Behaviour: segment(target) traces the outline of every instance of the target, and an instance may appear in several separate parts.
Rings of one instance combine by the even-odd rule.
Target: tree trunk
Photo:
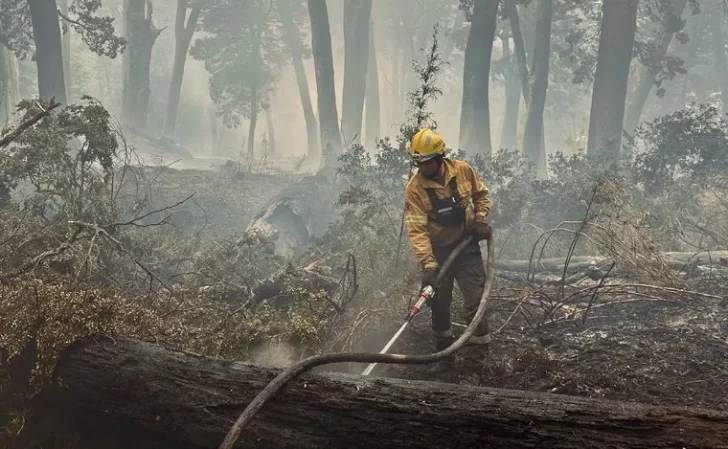
[[[709,20],[710,24],[712,39],[712,43],[715,60],[714,69],[715,67],[715,76],[721,95],[721,101],[724,114],[728,113],[728,65],[725,48],[726,42],[726,34],[724,29],[722,4],[716,4],[717,11],[713,12],[712,16]]]
[[[524,99],[527,109],[530,101],[530,76],[527,61],[527,56],[520,24],[520,20],[517,7],[515,0],[504,0],[504,4],[509,20],[511,30],[514,41],[514,51],[518,66],[518,72]]]
[[[366,144],[375,149],[378,138],[381,138],[380,98],[378,66],[377,57],[375,46],[374,24],[370,20],[369,45],[369,57],[367,69],[366,92],[365,124],[366,136]]]
[[[283,24],[283,36],[291,57],[303,111],[307,134],[307,159],[313,163],[318,164],[321,156],[319,145],[319,131],[317,121],[312,104],[307,77],[302,58],[302,47],[291,14],[291,9],[283,2],[279,0],[276,4],[278,8],[278,12]]]
[[[158,37],[162,30],[157,30],[152,23],[152,15],[153,11],[151,0],[125,0],[125,19],[128,43],[126,52],[128,56],[127,62],[128,70],[124,87],[122,119],[124,124],[140,131],[144,131],[147,124],[149,98],[151,93],[150,80],[150,69],[152,49]]]
[[[0,44],[0,129],[2,125],[7,122],[11,114],[10,93],[9,84],[9,74],[7,54],[10,51],[7,51],[4,45]]]
[[[190,12],[189,18],[187,19],[188,0],[178,0],[175,23],[175,51],[169,89],[164,134],[167,136],[174,138],[176,134],[176,123],[180,101],[181,91],[187,54],[191,40],[194,34],[201,11],[202,6],[198,5],[193,6]],[[187,21],[185,26],[186,17]]]
[[[272,115],[270,100],[264,108],[265,112],[266,123],[268,142],[268,158],[271,159],[276,157],[275,129],[274,128],[273,113]]]
[[[537,15],[535,27],[536,38],[534,48],[531,78],[530,97],[524,129],[523,146],[523,151],[528,161],[534,164],[540,177],[545,176],[546,172],[546,161],[545,148],[543,147],[544,127],[543,115],[548,85],[550,50],[551,28],[553,11],[552,0],[543,0],[538,3]]]
[[[248,155],[249,163],[253,163],[254,157],[255,137],[257,124],[258,108],[257,87],[252,85],[251,89],[250,100],[250,116],[249,123],[248,140],[247,144],[248,148]]]
[[[489,92],[490,62],[497,21],[498,0],[475,0],[471,27],[466,45],[463,75],[463,95],[460,124],[460,149],[472,154],[480,154],[490,157],[492,151],[490,131],[489,102]]]
[[[324,166],[335,167],[338,163],[338,158],[342,151],[342,143],[339,129],[334,76],[333,59],[328,14],[326,0],[308,0],[308,6],[311,25],[312,45],[316,77],[321,144],[323,155]]]
[[[638,0],[624,0],[617,2],[604,2],[602,6],[602,16],[601,31],[593,90],[587,148],[588,153],[599,156],[603,156],[613,163],[619,163],[627,87],[635,35],[638,4]]]
[[[56,102],[66,104],[67,100],[65,84],[62,46],[59,19],[55,0],[28,0],[30,11],[36,51],[36,61],[37,65],[39,94],[40,98],[47,101],[54,97]]]
[[[624,129],[631,134],[639,124],[642,113],[656,79],[661,63],[665,56],[674,35],[683,26],[680,20],[688,0],[673,0],[667,4],[667,9],[663,17],[659,33],[655,41],[655,50],[651,57],[648,65],[639,65],[634,76],[636,88],[634,93],[629,96],[630,100],[627,106],[624,121]]]
[[[66,31],[62,33],[62,45],[64,69],[65,88],[68,102],[71,103],[74,101],[73,88],[73,76],[71,65],[72,56],[71,49],[71,31],[70,27],[66,27]],[[68,0],[60,0],[58,6],[61,12],[64,16],[68,17]]]
[[[345,0],[344,7],[344,32],[345,54],[343,91],[342,106],[342,130],[345,143],[361,143],[362,126],[364,102],[365,98],[368,62],[370,53],[369,48],[370,41],[369,37],[372,0]]]
[[[21,101],[22,97],[20,91],[20,70],[18,60],[12,51],[7,50],[6,55],[8,79],[8,103],[12,113],[16,104]]]
[[[401,101],[401,96],[399,91],[400,81],[400,75],[399,71],[400,67],[400,55],[402,51],[398,45],[391,45],[392,59],[389,102],[389,114],[390,116],[387,122],[389,124],[397,123],[401,114],[400,113],[399,108]]]
[[[370,448],[406,449],[427,447],[450,448],[615,448],[706,448],[723,447],[728,438],[728,412],[684,407],[665,407],[551,394],[384,378],[366,380],[358,375],[307,373],[289,384],[287,388],[260,411],[238,442],[239,448]],[[129,339],[98,336],[70,347],[59,363],[54,375],[61,386],[48,393],[49,409],[60,414],[80,431],[79,448],[104,447],[108,444],[139,448],[217,448],[240,412],[276,374],[276,370],[167,350],[158,346]]]
[[[502,37],[503,49],[503,55],[505,68],[505,80],[506,102],[501,136],[500,149],[516,150],[518,148],[517,141],[518,123],[519,119],[521,91],[520,83],[518,79],[518,69],[511,55],[509,35],[504,32]]]

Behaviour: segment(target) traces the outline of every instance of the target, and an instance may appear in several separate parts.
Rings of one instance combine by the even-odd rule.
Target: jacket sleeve
[[[433,254],[430,239],[427,228],[428,218],[425,207],[421,199],[409,188],[405,190],[405,221],[410,241],[416,256],[425,269],[437,268],[438,264]]]
[[[469,166],[468,169],[468,177],[473,187],[473,190],[471,196],[473,202],[476,221],[482,221],[486,220],[490,212],[491,206],[490,194],[488,189],[473,168]]]

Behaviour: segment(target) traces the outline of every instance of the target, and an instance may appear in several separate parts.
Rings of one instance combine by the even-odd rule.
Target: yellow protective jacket
[[[471,165],[463,161],[444,159],[443,185],[435,180],[428,179],[418,174],[414,175],[405,187],[405,220],[410,240],[416,255],[425,269],[439,267],[431,248],[452,245],[461,239],[465,231],[471,227],[476,220],[484,221],[489,214],[491,206],[489,191]],[[425,188],[433,188],[438,198],[445,199],[450,197],[450,190],[448,184],[453,176],[457,177],[457,186],[459,199],[465,207],[466,217],[464,226],[446,228],[435,222],[431,203]]]

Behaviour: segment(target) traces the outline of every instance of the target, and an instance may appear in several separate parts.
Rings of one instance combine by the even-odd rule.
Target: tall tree
[[[248,154],[251,161],[254,155],[256,130],[259,106],[261,95],[261,87],[262,82],[257,77],[252,80],[249,92],[250,96],[249,101],[250,114],[248,136]],[[254,25],[250,27],[251,53],[253,64],[257,66],[262,65],[261,50],[261,31],[259,25]]]
[[[168,96],[165,125],[164,134],[173,138],[176,133],[176,124],[186,61],[188,50],[200,16],[202,8],[202,4],[199,0],[192,4],[187,0],[177,0],[177,7],[175,21],[175,51]],[[186,13],[189,9],[189,17]]]
[[[321,142],[323,153],[324,165],[335,166],[338,161],[338,157],[342,150],[342,143],[339,129],[334,78],[334,72],[329,21],[326,0],[308,0],[308,6],[311,26],[312,48],[315,68],[318,97],[318,107]]]
[[[518,72],[524,99],[527,107],[530,101],[530,77],[525,46],[520,24],[520,19],[517,7],[516,0],[504,0],[504,8],[508,17],[512,35],[514,42],[514,52],[518,66]]]
[[[71,62],[72,58],[71,51],[71,34],[69,25],[62,22],[62,44],[63,54],[64,74],[66,93],[68,101],[72,103],[74,101],[73,94],[73,78]],[[68,0],[59,0],[58,5],[60,14],[68,18],[69,10]]]
[[[122,118],[124,124],[140,131],[145,130],[147,123],[150,96],[151,92],[150,79],[150,68],[153,46],[163,29],[157,29],[152,22],[153,9],[152,0],[124,0],[125,23],[128,43],[127,67],[125,69]]]
[[[36,59],[38,70],[38,78],[39,94],[42,99],[48,100],[53,96],[58,103],[66,104],[66,93],[62,53],[61,34],[56,2],[55,0],[28,0],[36,50]]]
[[[724,113],[728,113],[728,60],[726,56],[726,34],[725,29],[723,5],[722,2],[716,2],[713,12],[709,20],[710,26],[711,39],[714,57],[715,81],[716,79],[721,95],[721,101]]]
[[[590,154],[606,156],[617,164],[621,148],[621,143],[627,86],[636,30],[638,0],[603,1],[601,28],[596,69],[593,88],[587,148]]]
[[[205,66],[210,75],[210,94],[217,107],[217,112],[227,127],[239,127],[243,118],[248,120],[248,153],[251,158],[255,150],[255,139],[257,132],[258,114],[268,99],[271,87],[281,69],[282,61],[284,57],[282,40],[280,36],[278,23],[273,22],[272,8],[269,2],[260,0],[248,2],[242,2],[238,0],[219,0],[214,7],[207,10],[201,19],[199,27],[203,37],[197,39],[189,52],[192,56],[205,62]]]
[[[0,43],[0,127],[8,119],[11,113],[11,105],[9,101],[9,75],[7,53],[5,46]]]
[[[344,37],[345,51],[344,74],[342,106],[342,131],[346,142],[360,143],[366,87],[366,79],[369,55],[369,35],[372,0],[345,0],[344,7]]]
[[[492,147],[490,131],[489,96],[490,63],[497,22],[499,0],[474,0],[474,4],[470,31],[467,40],[463,73],[463,94],[460,123],[460,148],[466,152],[488,155],[492,154]]]
[[[523,145],[523,151],[529,161],[535,164],[539,176],[545,175],[546,169],[546,161],[543,153],[542,138],[544,134],[544,126],[543,115],[548,85],[551,33],[553,10],[552,0],[540,0],[537,7],[535,31],[535,41],[532,66],[530,93],[530,98],[524,130]]]
[[[265,113],[266,123],[266,130],[268,141],[268,150],[267,155],[269,159],[274,158],[277,156],[276,148],[275,129],[272,111],[270,101],[267,101],[262,107]]]
[[[366,144],[374,148],[378,139],[381,137],[380,99],[378,67],[375,43],[374,22],[370,20],[369,45],[369,59],[367,68],[366,91],[365,125],[366,133]]]
[[[633,75],[635,90],[629,97],[624,120],[624,129],[631,134],[638,125],[646,103],[653,86],[659,83],[658,75],[660,74],[666,54],[674,35],[684,27],[684,22],[681,17],[687,4],[688,0],[667,0],[663,3],[665,8],[662,15],[658,32],[646,61],[638,67]]]
[[[521,86],[518,77],[518,68],[514,57],[511,52],[509,34],[504,30],[501,35],[502,46],[503,50],[503,58],[506,98],[501,137],[500,148],[514,150],[518,148],[517,138],[521,93]]]
[[[278,0],[276,3],[278,11],[277,11],[282,23],[283,38],[292,61],[305,121],[307,134],[307,158],[316,162],[320,157],[318,124],[312,103],[307,76],[303,62],[303,57],[308,51],[303,43],[299,34],[298,27],[294,16],[298,2],[290,0]]]

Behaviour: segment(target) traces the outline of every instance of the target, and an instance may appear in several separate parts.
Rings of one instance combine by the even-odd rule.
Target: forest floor
[[[429,374],[425,368],[416,366],[389,366],[385,375],[407,378],[546,392],[647,403],[656,405],[697,406],[728,411],[725,398],[728,393],[728,309],[728,300],[724,297],[728,282],[723,281],[713,285],[712,293],[725,299],[682,297],[678,294],[660,298],[623,297],[618,299],[600,298],[593,304],[585,326],[581,314],[563,310],[550,322],[537,326],[530,325],[525,317],[533,317],[541,311],[538,303],[521,301],[503,288],[495,291],[490,306],[490,328],[495,331],[483,368],[475,368],[465,363],[459,353],[457,369],[437,375]],[[421,318],[420,329],[425,332],[426,320]],[[429,349],[423,343],[422,353]]]

